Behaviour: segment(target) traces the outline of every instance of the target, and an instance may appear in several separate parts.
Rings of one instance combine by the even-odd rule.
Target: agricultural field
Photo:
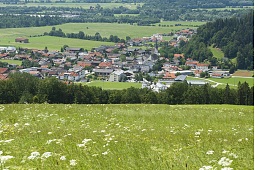
[[[115,8],[122,6],[129,9],[137,9],[138,6],[142,6],[144,4],[142,3],[135,3],[137,4],[131,3],[36,3],[18,4],[6,4],[0,3],[0,7],[16,6],[21,7],[56,7],[60,7],[77,8],[90,9],[91,5],[92,7],[96,7],[98,5],[103,8],[106,9],[106,8],[110,9]]]
[[[19,66],[22,64],[22,61],[18,60],[12,60],[0,59],[0,62],[5,62],[9,64],[15,64]]]
[[[91,81],[93,82],[81,83],[89,86],[93,86],[100,87],[105,90],[120,90],[130,88],[130,87],[141,88],[141,83],[137,83],[125,82],[116,82],[100,81]]]
[[[244,70],[239,70],[235,71],[236,72],[232,75],[235,76],[249,77],[255,76],[254,75],[254,71]]]
[[[53,26],[45,26],[43,27],[16,28],[0,29],[0,46],[11,46],[32,48],[36,48],[43,49],[47,46],[49,50],[59,50],[64,45],[68,45],[72,47],[79,47],[90,50],[91,48],[100,46],[101,45],[114,45],[110,42],[104,42],[83,40],[66,38],[57,37],[39,36],[44,34],[44,32],[50,32]],[[139,26],[127,24],[107,23],[67,23],[69,24],[55,25],[56,29],[62,29],[66,33],[77,33],[82,30],[86,34],[90,35],[94,35],[98,32],[103,37],[109,38],[111,34],[112,35],[116,35],[120,38],[126,39],[126,36],[130,36],[132,38],[139,38],[149,36],[151,36],[156,33],[168,33],[172,31],[175,31],[187,28],[187,26],[160,27],[156,26]],[[14,39],[18,37],[25,37],[29,39],[29,43],[24,44],[16,43]]]
[[[11,105],[0,105],[0,114],[1,118],[0,125],[0,159],[1,169],[42,169],[46,170],[55,169],[201,169],[215,169],[228,168],[249,170],[254,168],[254,106],[218,105],[125,105],[55,105],[43,104],[39,105],[35,104],[27,105],[9,104]]]
[[[219,88],[225,88],[227,84],[231,87],[229,88],[237,88],[238,82],[240,81],[242,83],[246,82],[248,83],[250,87],[254,86],[254,78],[252,77],[239,77],[223,78],[202,78],[192,77],[188,76],[187,79],[188,80],[202,80],[207,82],[213,86]]]

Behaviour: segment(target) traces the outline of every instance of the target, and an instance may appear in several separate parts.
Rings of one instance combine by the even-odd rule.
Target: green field
[[[250,87],[254,86],[254,78],[252,77],[239,77],[223,78],[219,79],[221,78],[202,78],[192,77],[188,76],[187,79],[188,80],[200,80],[205,81],[212,85],[213,86],[217,85],[215,86],[218,88],[225,88],[228,83],[231,88],[237,88],[238,82],[240,81],[242,83],[246,82],[248,83]]]
[[[165,25],[170,27],[171,28],[179,27],[192,28],[197,27],[206,23],[207,22],[201,22],[197,21],[191,22],[193,21],[162,21],[159,23],[154,24],[158,26],[159,24],[161,25]],[[181,26],[175,26],[175,24],[181,24]]]
[[[233,8],[233,7],[219,8],[203,8],[199,10],[209,10],[210,11],[215,10],[219,11],[228,10],[241,10],[254,9],[254,7],[252,6],[248,6],[246,7],[242,7],[244,8],[239,7]],[[196,10],[195,8],[194,10]]]
[[[224,57],[224,53],[219,49],[218,48],[214,48],[211,46],[207,47],[210,49],[213,54],[213,56],[217,58],[218,59],[222,59]]]
[[[36,3],[20,4],[16,5],[6,4],[0,3],[0,7],[16,6],[21,7],[25,7],[23,6],[30,7],[63,7],[76,8],[80,8],[89,9],[92,5],[92,7],[96,7],[97,4],[104,8],[111,8],[109,9],[120,7],[118,6],[122,6],[129,9],[135,9],[139,6],[141,6],[144,4],[142,3],[135,3],[137,4],[131,3]]]
[[[44,27],[15,28],[0,29],[0,46],[7,46],[9,45],[18,47],[22,47],[44,49],[46,45],[49,50],[59,50],[64,45],[68,45],[71,47],[80,47],[89,50],[94,47],[97,47],[101,45],[113,45],[113,43],[107,42],[90,41],[86,40],[74,39],[67,38],[53,37],[43,36],[35,37],[33,36],[41,35],[45,32],[50,32],[53,26],[46,26]],[[67,23],[69,24],[58,25],[54,26],[58,29],[60,28],[66,33],[77,33],[82,30],[86,34],[90,35],[94,35],[98,32],[103,37],[109,38],[111,34],[112,35],[116,35],[120,38],[126,39],[126,36],[130,36],[132,38],[139,38],[149,36],[151,36],[156,33],[168,33],[174,30],[179,30],[188,27],[184,26],[165,27],[151,26],[139,26],[127,24],[107,23]],[[18,37],[25,37],[29,38],[29,43],[25,44],[16,43],[14,39]]]
[[[9,105],[0,105],[0,114],[1,118],[0,127],[0,133],[1,137],[0,144],[0,158],[5,161],[0,163],[1,169],[42,169],[46,170],[59,169],[111,169],[115,170],[134,169],[176,169],[176,170],[208,168],[219,169],[223,168],[244,169],[253,169],[254,165],[254,106],[220,105],[178,105],[174,106],[168,105],[65,105],[62,104],[56,105],[43,104],[39,105],[17,105],[11,104]]]
[[[103,89],[108,90],[114,90],[112,89],[120,90],[130,88],[130,87],[141,88],[141,83],[137,83],[123,82],[116,82],[100,81],[91,81],[93,82],[83,83],[84,84],[89,86],[93,86],[100,87]]]
[[[22,63],[22,61],[18,60],[12,60],[0,59],[0,62],[5,62],[9,64],[15,64],[20,66]]]
[[[242,83],[247,82],[251,88],[251,86],[254,86],[254,78],[248,78],[236,77],[232,77],[230,78],[224,78],[220,79],[216,78],[207,78],[210,80],[220,83],[232,85],[237,86],[239,81]]]

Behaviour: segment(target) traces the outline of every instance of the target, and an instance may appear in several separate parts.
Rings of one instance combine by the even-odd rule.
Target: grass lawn
[[[0,3],[0,7],[16,6],[23,7],[25,6],[30,7],[64,7],[75,8],[79,8],[90,9],[91,6],[94,7],[98,4],[102,7],[105,8],[111,8],[109,9],[115,8],[119,8],[117,7],[122,6],[129,9],[135,9],[139,6],[141,6],[144,4],[142,3],[135,3],[137,4],[132,3],[30,3],[26,4],[14,5],[4,4]]]
[[[53,26],[46,26],[44,27],[15,28],[0,29],[0,46],[7,46],[9,45],[18,47],[22,47],[43,49],[47,46],[49,50],[59,50],[64,45],[68,45],[71,47],[79,47],[90,50],[91,48],[100,46],[101,45],[111,45],[114,43],[107,42],[103,42],[93,41],[74,39],[55,37],[42,36],[36,37],[32,37],[34,36],[41,35],[45,32],[50,32]],[[149,36],[151,36],[156,33],[168,33],[173,30],[179,30],[183,28],[188,28],[185,26],[168,27],[148,26],[139,26],[127,24],[107,23],[67,23],[69,24],[55,25],[56,29],[60,28],[66,33],[77,33],[82,30],[86,34],[90,35],[94,35],[98,32],[103,37],[109,38],[111,34],[112,35],[116,35],[120,38],[126,39],[126,36],[130,36],[132,38],[139,38]],[[29,43],[24,44],[16,43],[14,39],[18,37],[24,37],[29,38]]]
[[[1,158],[5,160],[1,165],[1,169],[42,169],[46,170],[57,169],[74,169],[78,170],[89,169],[173,169],[181,170],[188,169],[194,170],[202,168],[206,166],[212,169],[221,169],[225,167],[236,169],[253,169],[254,165],[254,106],[220,105],[146,105],[142,104],[132,105],[70,105],[58,104],[54,105],[44,104],[39,105],[31,104],[10,104],[8,105],[0,105]]]
[[[249,85],[250,87],[253,86],[254,86],[254,78],[237,77],[236,77],[233,77],[229,78],[224,78],[220,79],[216,78],[209,78],[207,79],[212,80],[220,83],[227,84],[227,83],[233,85],[238,85],[239,80],[241,83],[242,83],[246,81]]]
[[[224,53],[219,49],[218,48],[214,48],[211,46],[209,46],[209,48],[213,54],[213,56],[217,58],[218,59],[220,59],[224,57]]]
[[[22,61],[18,60],[12,60],[0,59],[0,62],[5,62],[9,64],[15,64],[20,66],[22,63]]]
[[[203,81],[202,80],[207,82],[212,85],[216,85],[218,82],[217,88],[225,88],[227,84],[228,83],[231,88],[237,88],[238,82],[244,83],[246,81],[248,83],[250,87],[254,86],[254,78],[250,77],[251,78],[243,77],[239,77],[223,78],[222,79],[216,78],[197,78],[189,76],[188,75],[187,80],[199,80]]]
[[[106,90],[110,90],[114,89],[119,90],[130,88],[130,87],[141,88],[141,83],[137,83],[123,82],[116,82],[100,81],[91,81],[93,82],[83,83],[84,84],[90,86],[92,86],[101,87],[101,88]]]

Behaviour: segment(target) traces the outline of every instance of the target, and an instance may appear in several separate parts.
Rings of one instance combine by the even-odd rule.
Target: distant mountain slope
[[[250,13],[240,18],[218,19],[213,22],[209,22],[206,24],[199,27],[197,31],[197,35],[187,44],[186,49],[186,55],[196,59],[205,60],[208,56],[204,55],[200,52],[201,50],[200,46],[206,46],[213,45],[214,47],[221,48],[224,53],[224,57],[231,59],[236,58],[237,62],[236,68],[241,69],[248,69],[252,70],[254,66],[254,13]]]

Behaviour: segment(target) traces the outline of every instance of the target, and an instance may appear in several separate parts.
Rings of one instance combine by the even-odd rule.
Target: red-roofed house
[[[0,74],[4,74],[8,73],[8,68],[0,68]]]
[[[164,77],[162,78],[167,79],[175,79],[176,77],[175,73],[169,72],[165,72]]]
[[[174,58],[184,58],[184,54],[174,54]]]
[[[107,68],[105,67],[111,68],[112,67],[112,63],[110,62],[101,62],[99,65],[100,68]]]
[[[8,79],[8,75],[4,74],[0,74],[0,80],[7,80]]]
[[[210,64],[204,63],[199,63],[196,65],[196,69],[199,70],[208,70],[209,68],[208,69],[209,65]]]

